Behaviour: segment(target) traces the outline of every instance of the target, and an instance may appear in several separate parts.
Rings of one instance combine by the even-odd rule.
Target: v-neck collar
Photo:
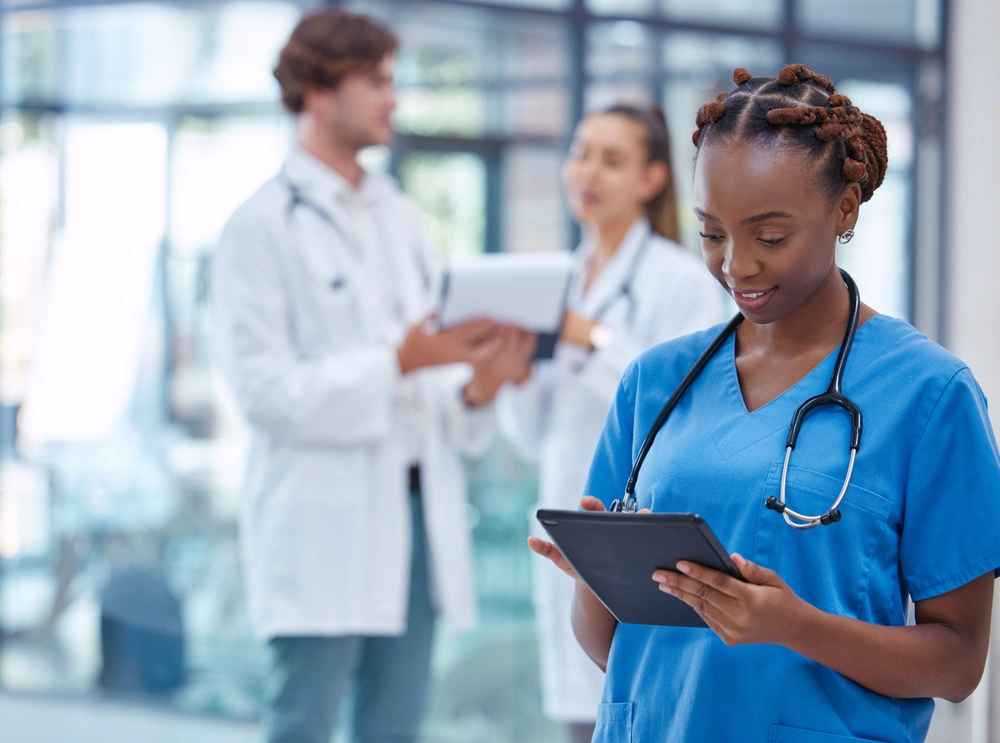
[[[803,377],[779,395],[752,412],[747,409],[740,385],[736,366],[735,332],[726,341],[713,360],[718,379],[722,380],[721,388],[713,391],[724,399],[725,409],[729,411],[714,438],[720,455],[725,460],[778,432],[787,432],[796,409],[812,396],[823,393],[828,384],[840,348],[840,344]],[[868,332],[864,329],[874,322],[880,321],[881,315],[876,315],[858,328],[845,371],[845,380],[871,363],[865,342]]]
[[[592,316],[611,298],[620,291],[634,260],[635,254],[650,236],[651,230],[648,220],[640,217],[632,224],[612,257],[597,274],[589,288],[584,290],[589,262],[593,256],[594,246],[584,243],[574,287],[574,302],[585,315]]]

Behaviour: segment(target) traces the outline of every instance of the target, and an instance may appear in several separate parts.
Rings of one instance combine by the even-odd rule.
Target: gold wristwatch
[[[600,349],[605,347],[611,342],[613,335],[612,331],[608,326],[598,323],[593,326],[589,332],[589,341],[591,346],[595,349]]]

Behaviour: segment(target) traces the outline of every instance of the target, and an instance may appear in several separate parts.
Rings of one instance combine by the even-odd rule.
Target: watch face
[[[602,348],[610,342],[612,335],[611,331],[607,326],[598,324],[591,329],[589,336],[591,344],[596,349]]]

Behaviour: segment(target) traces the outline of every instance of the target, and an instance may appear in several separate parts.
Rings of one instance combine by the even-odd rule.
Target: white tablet
[[[470,320],[485,318],[507,323],[541,334],[558,332],[562,322],[569,284],[574,266],[573,256],[568,252],[553,251],[542,253],[494,253],[456,261],[448,267],[444,277],[439,318],[442,327],[450,327]]]

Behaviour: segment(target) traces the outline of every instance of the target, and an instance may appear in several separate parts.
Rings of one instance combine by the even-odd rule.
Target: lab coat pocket
[[[765,508],[769,496],[779,497],[782,464],[776,462],[759,497],[758,522],[754,547],[754,561],[777,572],[803,599],[825,611],[858,618],[862,615],[876,548],[887,530],[892,501],[852,482],[839,507],[842,514],[842,521],[805,530],[793,529],[778,512]],[[789,467],[785,496],[789,507],[803,514],[818,515],[825,513],[834,503],[843,485],[843,478],[796,467]]]
[[[598,706],[596,728],[592,743],[632,743],[632,722],[633,702],[623,703],[603,703]]]
[[[848,736],[811,731],[777,724],[771,724],[768,743],[880,743],[873,739]]]

